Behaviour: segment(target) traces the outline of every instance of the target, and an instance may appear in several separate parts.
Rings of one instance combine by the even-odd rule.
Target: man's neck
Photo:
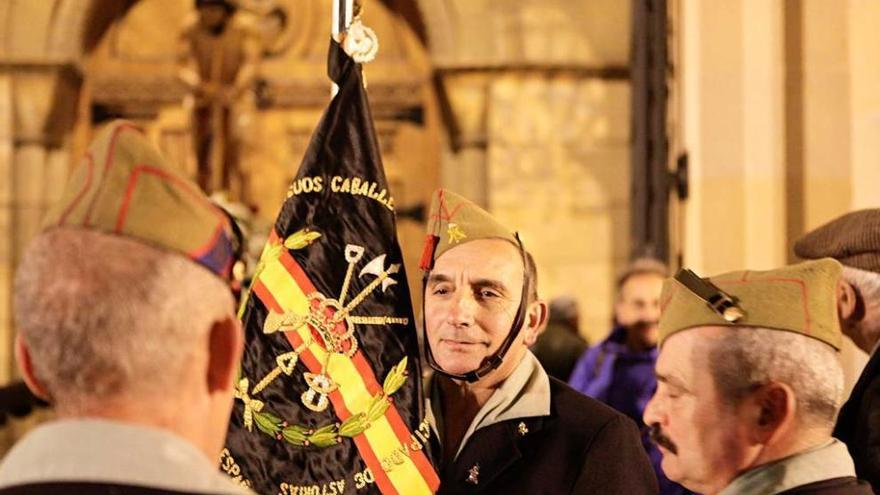
[[[441,405],[443,413],[443,425],[442,438],[444,462],[449,462],[453,460],[469,427],[480,410],[497,390],[497,386],[482,386],[480,382],[472,383],[454,380],[444,377],[439,377],[438,384],[440,389]]]

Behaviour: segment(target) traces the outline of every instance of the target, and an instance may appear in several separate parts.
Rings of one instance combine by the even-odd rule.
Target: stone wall
[[[562,295],[574,295],[580,303],[582,332],[594,343],[608,332],[614,293],[613,280],[629,257],[629,154],[628,143],[629,87],[625,81],[602,81],[571,76],[511,75],[494,80],[489,96],[488,141],[488,206],[502,221],[519,229],[525,244],[535,257],[539,268],[539,288],[544,298]]]

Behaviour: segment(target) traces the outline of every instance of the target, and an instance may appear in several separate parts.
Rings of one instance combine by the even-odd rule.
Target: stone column
[[[851,0],[849,4],[848,21],[850,27],[848,49],[850,73],[850,114],[852,127],[850,132],[851,146],[851,209],[880,208],[880,149],[877,145],[880,140],[880,71],[880,32],[877,28],[880,23],[880,2],[865,0]]]
[[[72,64],[65,62],[8,60],[0,62],[0,172],[3,178],[0,185],[0,230],[4,242],[0,247],[0,292],[3,300],[0,304],[0,369],[0,382],[6,382],[17,374],[12,356],[11,342],[14,334],[10,308],[12,289],[12,274],[27,244],[39,230],[42,217],[46,210],[59,196],[68,172],[68,151],[65,146],[67,137],[72,127],[80,80],[79,70]]]
[[[12,336],[11,291],[14,266],[13,257],[13,158],[14,154],[13,125],[12,76],[7,73],[0,73],[0,383],[8,382],[13,364],[10,345]]]
[[[684,245],[684,264],[702,273],[711,274],[745,267],[764,269],[783,264],[786,258],[783,203],[785,178],[783,138],[782,15],[780,3],[751,0],[732,2],[721,0],[682,0],[678,31],[681,37],[681,113],[682,147],[689,153],[691,170],[691,196],[685,206]]]
[[[486,70],[439,71],[439,78],[447,104],[450,146],[446,147],[446,152],[441,171],[441,184],[469,198],[483,206],[488,205],[487,174],[487,119],[489,94],[493,78],[493,74]]]

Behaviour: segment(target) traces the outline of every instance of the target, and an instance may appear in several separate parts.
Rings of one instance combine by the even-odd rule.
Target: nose
[[[451,302],[451,307],[446,321],[451,325],[457,327],[466,327],[471,326],[474,322],[474,315],[476,303],[475,298],[471,294],[466,291],[458,291]]]
[[[657,423],[663,424],[658,397],[656,390],[646,405],[643,414],[643,420],[646,425],[651,425]]]
[[[646,304],[642,309],[639,314],[639,318],[641,321],[654,322],[658,321],[660,317],[661,313],[660,309],[659,304]]]

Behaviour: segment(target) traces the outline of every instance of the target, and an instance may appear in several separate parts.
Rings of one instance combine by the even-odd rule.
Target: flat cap
[[[795,242],[794,251],[797,256],[804,259],[816,259],[826,257],[835,258],[844,265],[854,268],[880,273],[880,209],[867,209],[848,213],[829,222],[809,232]]]
[[[754,327],[799,333],[817,339],[839,350],[842,342],[842,336],[837,314],[836,292],[842,269],[841,265],[833,259],[827,258],[765,271],[736,271],[705,279],[700,278],[688,270],[682,270],[676,276],[665,280],[661,296],[661,317],[659,323],[659,337],[661,345],[669,336],[681,331],[697,327],[710,326]]]
[[[229,219],[196,185],[170,166],[139,129],[129,122],[118,120],[105,127],[97,136],[80,164],[73,171],[60,200],[44,217],[43,230],[59,227],[73,227],[94,230],[128,237],[151,245],[180,253],[224,279],[228,279],[233,261],[232,232]]]
[[[502,224],[489,213],[469,200],[453,192],[443,189],[437,189],[434,194],[427,224],[427,235],[420,265],[421,270],[429,270],[433,267],[434,261],[451,248],[474,240],[495,238],[507,240],[519,246],[517,233]]]

